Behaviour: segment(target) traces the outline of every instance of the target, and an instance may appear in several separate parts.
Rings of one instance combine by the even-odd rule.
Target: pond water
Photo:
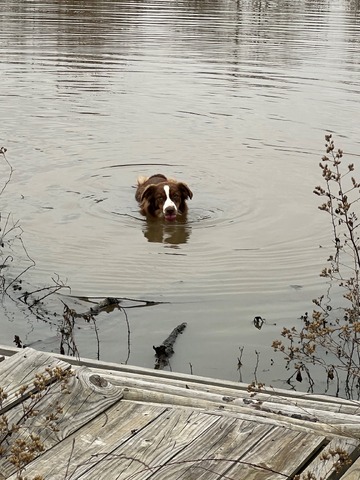
[[[152,346],[160,344],[177,324],[187,321],[187,328],[177,342],[171,364],[172,370],[237,380],[239,348],[244,347],[242,380],[252,381],[258,350],[260,355],[257,379],[283,387],[282,359],[269,348],[283,326],[297,324],[299,316],[312,308],[311,300],[324,292],[324,284],[319,275],[327,256],[319,246],[331,246],[331,226],[312,191],[322,181],[318,164],[324,150],[324,134],[329,131],[353,161],[360,152],[359,122],[360,84],[360,25],[359,2],[341,0],[317,1],[140,0],[119,1],[41,0],[2,0],[0,7],[0,107],[1,115],[0,144],[8,149],[7,157],[14,170],[11,181],[1,196],[2,217],[10,213],[21,224],[26,251],[36,264],[27,274],[34,287],[47,286],[55,274],[71,288],[71,296],[100,299],[111,295],[161,303],[147,308],[127,308],[131,332],[130,364],[152,367],[154,360]],[[140,215],[134,198],[136,177],[160,172],[187,182],[193,192],[186,225],[159,226],[154,231]],[[95,333],[92,325],[79,324],[75,334],[81,356],[97,357],[96,333],[100,340],[100,359],[123,363],[127,357],[127,333],[123,313],[116,311],[99,317]],[[15,333],[27,343],[38,342],[50,350],[57,333],[56,321],[44,322],[28,315],[9,314],[9,305],[1,320],[2,344],[11,344]],[[254,328],[254,316],[267,318],[261,330]],[[6,178],[7,165],[2,162],[2,178]]]

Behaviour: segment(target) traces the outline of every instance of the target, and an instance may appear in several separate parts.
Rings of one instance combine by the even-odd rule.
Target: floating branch
[[[169,358],[174,354],[173,346],[177,338],[177,336],[183,332],[187,325],[187,323],[183,323],[178,325],[164,341],[161,345],[156,347],[154,345],[153,348],[155,351],[156,360],[154,369],[162,369],[166,367],[169,363]]]
[[[89,319],[90,317],[95,316],[104,311],[111,311],[115,308],[119,308],[121,300],[121,299],[113,297],[106,297],[105,299],[99,302],[85,312],[81,313],[76,313],[75,311],[75,316],[77,317],[81,317],[85,319]]]
[[[76,316],[84,318],[91,316],[96,315],[104,311],[109,312],[116,308],[123,309],[137,308],[153,306],[170,303],[169,302],[153,301],[148,300],[136,299],[125,297],[107,297],[97,302],[94,301],[100,298],[98,297],[74,297],[82,301],[91,302],[95,305],[90,307],[87,311],[80,313],[76,313]],[[134,305],[124,305],[125,302],[130,302],[137,303]]]

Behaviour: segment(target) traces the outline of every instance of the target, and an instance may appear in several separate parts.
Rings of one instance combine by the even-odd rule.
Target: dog
[[[182,218],[186,215],[187,209],[186,199],[192,199],[193,194],[189,187],[184,182],[179,182],[173,179],[169,179],[162,174],[156,174],[149,177],[139,177],[135,197],[140,205],[140,210],[142,214],[151,219],[164,219],[169,222]]]

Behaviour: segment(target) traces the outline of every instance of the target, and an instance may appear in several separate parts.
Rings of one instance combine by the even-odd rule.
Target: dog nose
[[[176,206],[175,206],[170,205],[166,207],[164,211],[164,216],[165,220],[169,221],[173,221],[176,219],[177,215],[177,211]]]

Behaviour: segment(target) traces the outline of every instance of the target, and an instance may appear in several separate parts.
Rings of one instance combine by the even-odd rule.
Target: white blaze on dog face
[[[164,188],[164,189],[166,196],[166,200],[163,206],[163,212],[165,213],[167,209],[167,208],[172,207],[175,211],[176,213],[177,209],[177,208],[174,202],[171,200],[170,195],[170,189],[169,185],[165,185]]]

